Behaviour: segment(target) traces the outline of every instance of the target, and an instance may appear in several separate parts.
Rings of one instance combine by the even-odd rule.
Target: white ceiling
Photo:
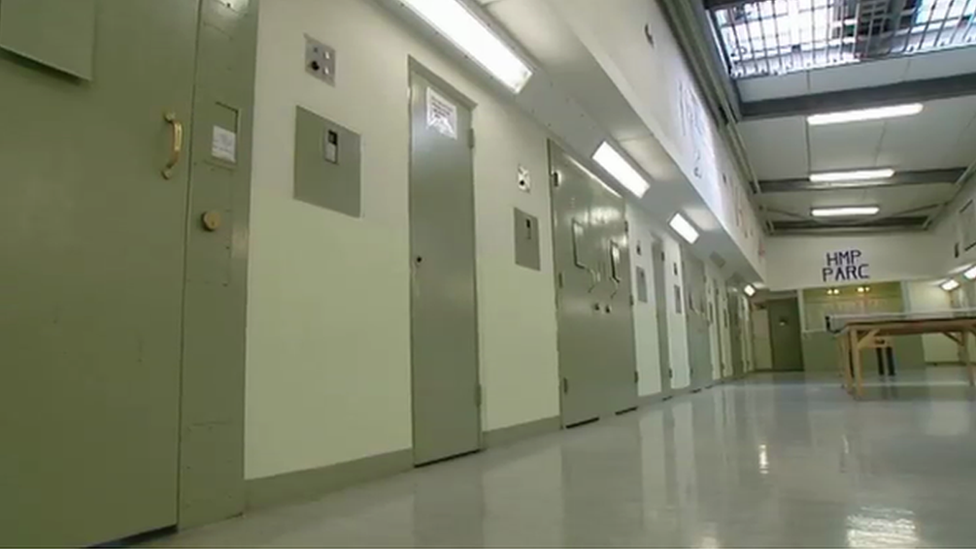
[[[808,127],[805,116],[797,116],[746,121],[738,125],[756,176],[761,180],[792,179],[804,178],[813,172],[882,167],[903,171],[966,167],[976,159],[976,95],[927,102],[922,113],[915,116],[886,120]]]
[[[747,102],[877,86],[952,76],[976,72],[976,47],[926,53],[917,55],[837,66],[784,75],[777,75],[740,79],[737,84],[741,100]]]

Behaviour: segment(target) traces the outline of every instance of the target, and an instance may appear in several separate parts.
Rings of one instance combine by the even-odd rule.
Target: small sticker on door
[[[213,126],[212,147],[211,153],[214,158],[232,163],[236,163],[236,133],[218,126]]]
[[[457,139],[457,129],[458,117],[457,106],[452,103],[433,89],[428,87],[427,90],[427,126],[435,130],[443,135],[452,139]]]

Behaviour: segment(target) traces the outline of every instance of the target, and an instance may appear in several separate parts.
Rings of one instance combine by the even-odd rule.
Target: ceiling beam
[[[954,184],[963,176],[968,168],[961,167],[957,168],[897,172],[889,179],[873,181],[862,181],[838,184],[829,182],[825,183],[818,183],[812,182],[807,178],[798,179],[760,180],[759,185],[762,193],[772,193],[848,189],[872,188],[907,185],[931,184],[935,183]]]
[[[749,120],[812,114],[859,109],[913,102],[922,102],[976,94],[976,73],[923,80],[910,81],[884,85],[789,97],[747,102],[741,103],[741,112],[743,120]]]
[[[824,223],[812,220],[806,221],[773,221],[773,226],[777,232],[801,231],[808,232],[835,232],[858,231],[869,231],[883,229],[913,229],[918,230],[922,229],[927,216],[907,216],[905,217],[893,217],[855,223]]]

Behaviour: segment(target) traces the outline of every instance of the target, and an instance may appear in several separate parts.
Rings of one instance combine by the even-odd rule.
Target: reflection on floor
[[[941,369],[901,376],[896,384],[872,384],[865,402],[854,402],[842,391],[836,378],[759,377],[649,407],[625,416],[427,468],[325,497],[320,501],[271,510],[155,541],[158,546],[688,546],[700,547],[775,546],[853,547],[972,546],[976,541],[976,406],[961,369]]]

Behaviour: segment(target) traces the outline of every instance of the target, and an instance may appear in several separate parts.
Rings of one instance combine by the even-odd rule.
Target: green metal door
[[[472,103],[417,65],[411,74],[411,139],[409,200],[412,283],[411,307],[413,431],[415,463],[422,464],[478,450],[481,442],[476,293],[472,138],[470,134]]]
[[[683,272],[686,302],[687,336],[688,340],[690,373],[690,387],[699,388],[712,381],[711,340],[710,328],[708,320],[708,306],[706,276],[704,263],[686,252]]]
[[[590,213],[591,233],[595,239],[596,264],[601,273],[599,284],[593,289],[592,295],[603,305],[603,316],[598,318],[598,331],[600,354],[597,362],[605,389],[604,408],[607,412],[618,412],[637,407],[637,391],[636,350],[633,314],[633,296],[627,222],[625,218],[625,202],[621,196],[590,175],[588,182],[592,190],[592,200]]]
[[[728,311],[730,328],[729,329],[731,348],[731,356],[733,376],[738,377],[744,373],[744,348],[745,334],[741,318],[740,311],[741,303],[739,295],[729,288],[727,295],[728,295]]]
[[[26,57],[0,49],[0,249],[0,365],[0,545],[86,546],[177,523],[177,472],[181,336],[188,173],[185,158],[176,163],[180,124],[190,121],[198,10],[198,0],[111,0],[77,2],[91,7],[62,18],[58,0],[5,0],[0,3],[0,41]],[[59,62],[65,51],[72,51],[71,76]],[[66,36],[79,43],[58,44]]]
[[[663,246],[659,240],[653,244],[652,250],[654,265],[654,270],[653,274],[658,337],[659,359],[662,394],[670,393],[672,386],[672,372],[670,362],[670,343],[669,339],[666,276],[667,262]]]
[[[804,370],[801,336],[800,320],[798,302],[797,298],[775,299],[767,302],[773,369],[779,371],[800,371]]]
[[[552,194],[553,238],[557,296],[558,345],[561,382],[561,412],[563,425],[570,426],[633,407],[637,397],[635,348],[631,304],[630,260],[622,198],[607,188],[551,141],[549,151],[553,185]]]

